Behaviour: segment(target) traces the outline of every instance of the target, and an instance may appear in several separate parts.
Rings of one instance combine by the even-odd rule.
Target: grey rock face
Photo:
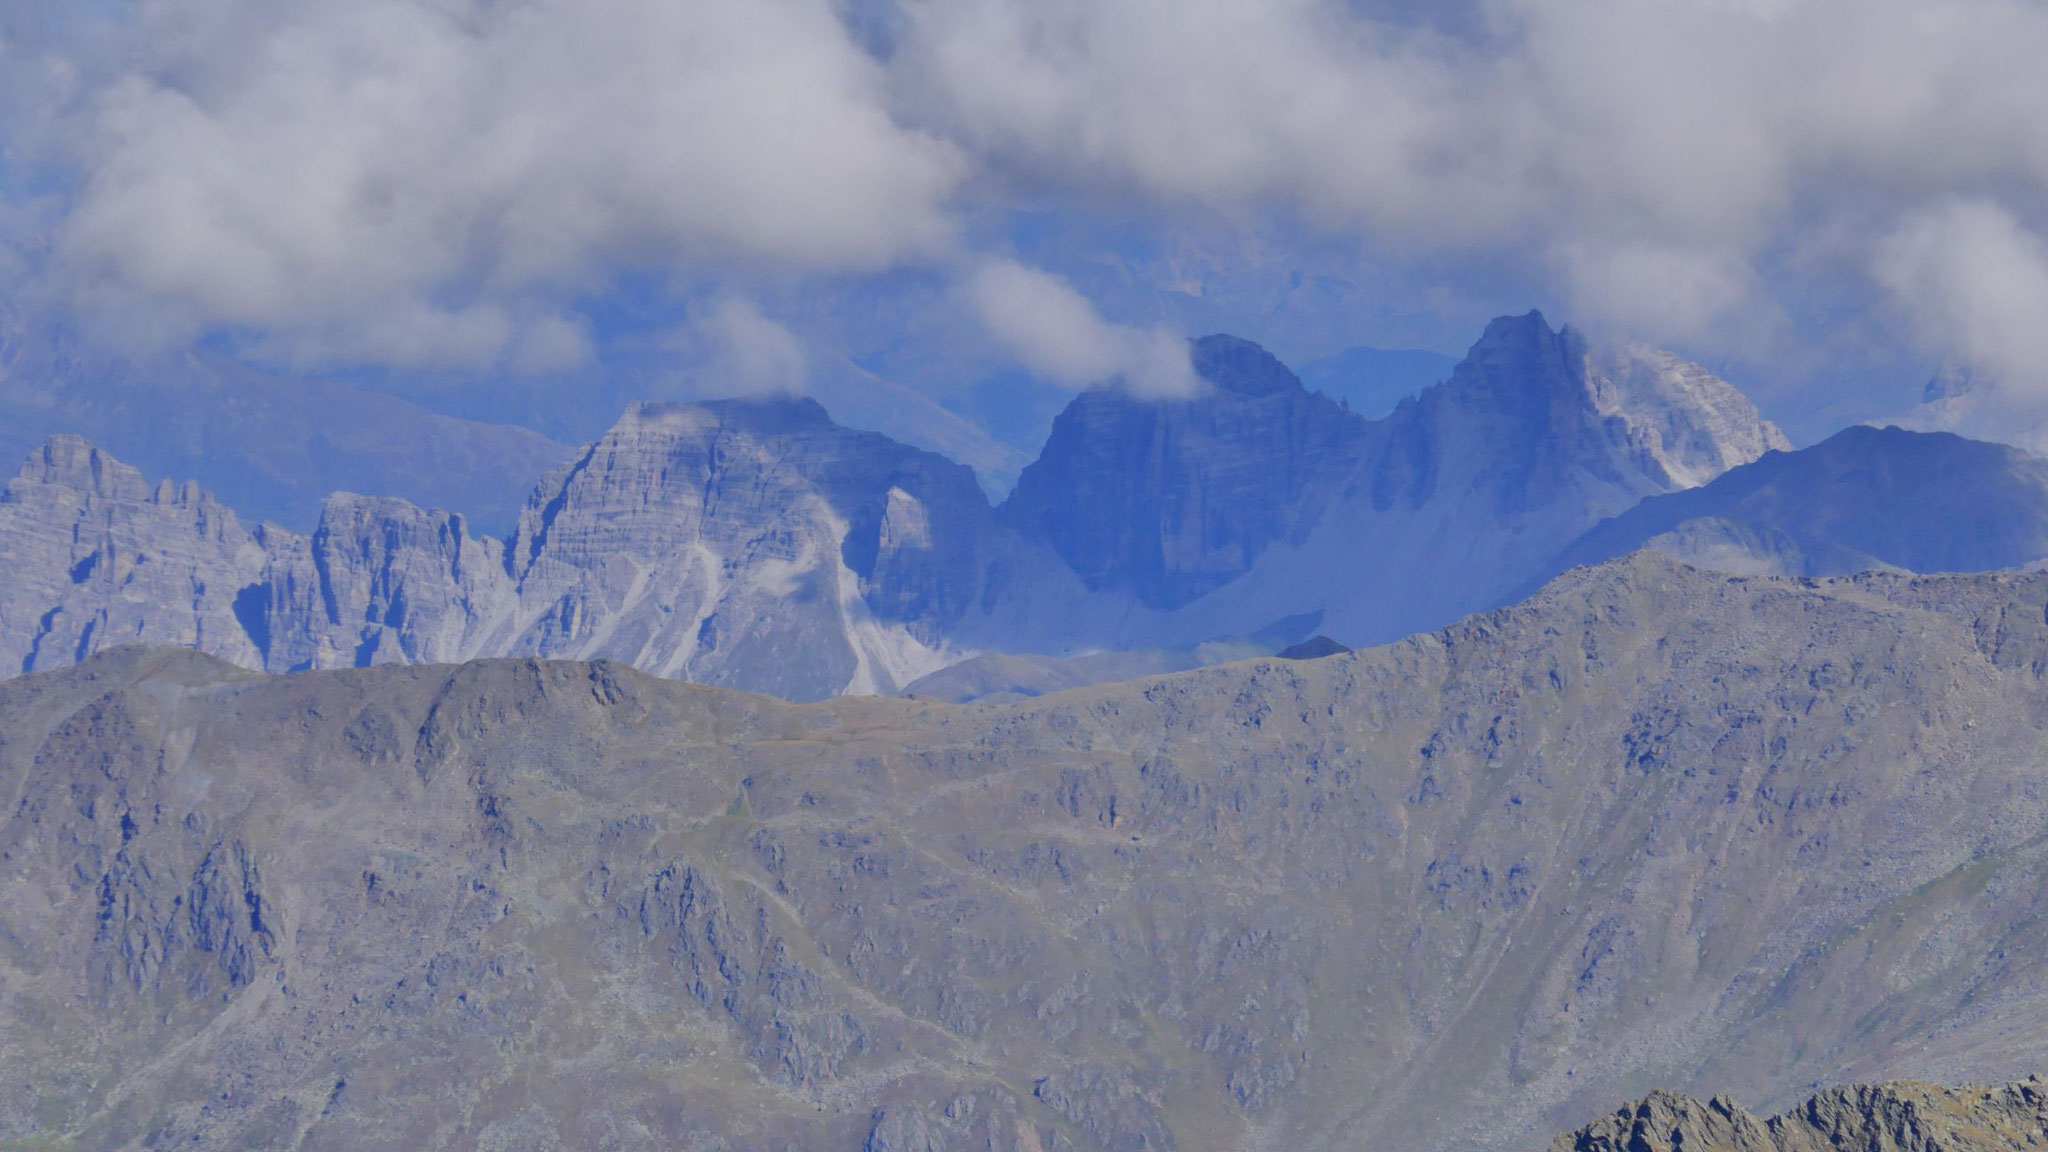
[[[1694,490],[1651,498],[1597,527],[1549,564],[1545,577],[1576,564],[1595,563],[1646,546],[1702,566],[1743,573],[1815,576],[1884,568],[1921,572],[1993,570],[2026,566],[2048,558],[2048,461],[2010,447],[1942,434],[1854,426],[1811,448],[1764,457]]]
[[[278,671],[375,665],[384,663],[458,661],[479,653],[489,630],[518,615],[518,590],[506,570],[504,545],[495,539],[474,539],[463,516],[420,509],[401,500],[338,494],[327,500],[317,529],[308,539],[271,534],[271,559],[263,589],[263,666]]]
[[[69,1146],[536,1147],[1459,1150],[1525,1149],[1658,1083],[1794,1109],[1813,1082],[2012,1080],[2035,1065],[2048,1015],[2048,819],[2038,767],[2048,752],[2048,575],[1784,581],[1708,575],[1648,554],[1571,574],[1527,603],[1383,648],[1305,662],[1262,659],[1001,705],[848,698],[807,706],[655,679],[609,663],[505,661],[257,676],[188,652],[130,649],[0,686],[0,1139]]]
[[[247,589],[261,584],[266,561],[264,548],[230,511],[192,484],[149,486],[138,471],[111,458],[76,436],[50,439],[0,492],[0,567],[6,574],[0,597],[0,670],[11,673],[80,660],[104,648],[124,643],[173,644],[211,651],[245,665],[257,665],[260,655],[237,615],[248,611]]]
[[[939,654],[953,625],[982,597],[993,532],[989,506],[970,469],[882,437],[841,428],[812,400],[781,400],[635,408],[577,461],[535,493],[510,542],[508,562],[525,615],[491,635],[487,651],[622,659],[658,674],[749,687],[799,699],[895,689],[947,662]]]
[[[1999,1088],[1952,1088],[1909,1082],[1839,1087],[1823,1091],[1788,1113],[1762,1122],[1721,1096],[1705,1102],[1669,1092],[1654,1092],[1638,1103],[1553,1142],[1552,1152],[1676,1152],[1695,1149],[1725,1149],[1731,1152],[2003,1152],[2048,1147],[2048,1086],[2037,1076]]]

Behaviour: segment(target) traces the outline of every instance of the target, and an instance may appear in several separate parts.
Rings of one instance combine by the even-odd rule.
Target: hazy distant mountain
[[[21,461],[53,434],[81,435],[153,475],[195,479],[243,517],[274,520],[299,530],[311,529],[327,496],[334,491],[365,492],[461,511],[486,531],[508,531],[525,492],[543,475],[570,457],[575,449],[521,427],[452,418],[392,396],[336,383],[271,376],[212,353],[190,350],[129,357],[101,347],[0,303],[0,461]]]
[[[491,662],[258,677],[190,653],[128,650],[78,668],[0,682],[0,988],[0,1142],[88,1147],[558,1147],[931,1150],[1529,1149],[1658,1085],[1792,1109],[1821,1081],[2014,1079],[2037,1066],[2048,1021],[2048,819],[2038,766],[2048,757],[2048,575],[1849,579],[1814,583],[1710,575],[1642,555],[1571,575],[1530,602],[1382,649],[1303,662],[1266,659],[999,706],[854,699],[806,706],[650,678],[615,664]]]
[[[1951,435],[1857,426],[1799,452],[1775,452],[1693,490],[1651,498],[1594,529],[1562,553],[1541,576],[1649,546],[1699,565],[1733,572],[1814,576],[1887,568],[1918,572],[1979,571],[2019,567],[2048,559],[2048,461],[2011,447]]]
[[[1239,341],[1214,344],[1248,365],[1241,381],[1190,400],[1140,400],[1106,387],[1078,398],[1003,510],[1021,530],[1049,543],[1095,588],[1128,593],[1143,609],[1121,623],[1125,642],[1172,645],[1257,631],[1282,617],[1322,613],[1321,630],[1347,643],[1383,641],[1501,603],[1565,543],[1641,499],[1698,484],[1787,442],[1736,389],[1697,366],[1652,348],[1594,346],[1572,328],[1555,331],[1533,313],[1494,321],[1448,379],[1370,423],[1307,391],[1281,365]]]
[[[1370,420],[1389,414],[1399,402],[1447,379],[1458,360],[1454,357],[1424,350],[1390,350],[1366,347],[1354,347],[1332,356],[1302,364],[1296,371],[1305,386],[1328,396]]]

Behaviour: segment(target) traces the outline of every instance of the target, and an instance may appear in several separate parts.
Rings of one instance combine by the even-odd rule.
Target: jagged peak
[[[1568,326],[1554,331],[1541,310],[1532,309],[1524,314],[1505,314],[1489,320],[1475,346],[1544,337],[1555,338],[1572,329]]]
[[[1490,321],[1445,382],[1433,390],[1501,390],[1526,391],[1532,383],[1544,392],[1582,391],[1582,373],[1573,370],[1574,362],[1581,359],[1587,341],[1571,326],[1553,330],[1541,312],[1533,310],[1525,314],[1499,316]]]
[[[65,487],[100,498],[183,506],[217,502],[190,478],[181,484],[166,478],[151,486],[139,469],[119,459],[81,435],[60,432],[47,438],[42,446],[30,454],[16,474],[19,480],[36,484]]]

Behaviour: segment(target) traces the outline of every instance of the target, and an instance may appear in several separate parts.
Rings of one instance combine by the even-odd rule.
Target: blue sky
[[[1536,306],[1600,333],[1660,342],[1721,368],[1801,432],[1898,408],[1939,360],[1968,360],[2018,403],[2048,394],[2047,89],[2048,7],[2014,0],[1486,0],[1455,6],[1203,0],[150,0],[92,3],[0,3],[0,227],[11,294],[125,341],[203,341],[292,372],[372,374],[417,389],[518,378],[564,388],[718,390],[789,386],[840,357],[936,395],[1018,372],[1067,388],[1096,373],[1131,372],[1172,386],[1161,337],[1231,329],[1300,362],[1358,344],[1457,351],[1491,315]]]

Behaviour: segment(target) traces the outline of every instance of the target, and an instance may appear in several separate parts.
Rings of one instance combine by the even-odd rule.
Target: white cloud
[[[1142,395],[1165,397],[1190,395],[1200,386],[1192,369],[1186,340],[1166,329],[1143,330],[1110,324],[1071,286],[1050,274],[1007,261],[994,261],[979,267],[968,280],[967,293],[984,326],[1030,370],[1045,378],[1076,388],[1120,377],[1126,387]]]
[[[2048,191],[2048,91],[2038,83],[2038,61],[2048,57],[2048,5],[2011,0],[1495,0],[1462,35],[1367,18],[1337,0],[905,0],[912,30],[896,71],[914,111],[995,168],[1052,189],[1238,212],[1286,212],[1394,249],[1484,252],[1545,267],[1564,294],[1654,331],[1701,331],[1770,290],[1753,269],[1797,244],[1802,231],[1849,221],[1862,228],[1847,267],[1862,263],[1882,236],[1868,224],[1929,196],[1996,181],[2019,182],[2038,203]]]
[[[466,362],[549,357],[519,350],[522,332],[564,328],[569,302],[631,268],[683,271],[689,280],[781,280],[963,259],[958,233],[1017,204],[1306,223],[1400,257],[1441,252],[1541,273],[1562,298],[1643,335],[1708,332],[1775,291],[1773,263],[1824,231],[1839,272],[1865,276],[1892,220],[1919,205],[1996,188],[2023,228],[2048,227],[2048,93],[2035,78],[2048,49],[2048,7],[2030,0],[1484,0],[1463,20],[1427,5],[1307,0],[867,0],[887,49],[872,54],[846,27],[846,0],[137,0],[125,30],[82,18],[52,22],[62,32],[0,50],[0,110],[9,138],[76,176],[75,195],[50,218],[57,285],[112,312],[253,332],[310,357]],[[1067,356],[1106,360],[1075,334]]]
[[[809,359],[802,341],[792,330],[763,314],[752,301],[729,296],[713,303],[703,318],[694,325],[686,340],[698,346],[703,356],[702,378],[697,383],[697,392],[706,395],[742,395],[776,393],[804,392],[809,373]]]
[[[514,317],[633,266],[857,272],[946,247],[951,232],[944,205],[962,169],[950,146],[897,125],[882,107],[882,71],[849,41],[828,0],[531,0],[361,0],[347,5],[236,0],[159,0],[143,6],[132,59],[83,94],[77,157],[87,177],[56,237],[58,267],[81,294],[106,306],[169,309],[195,326],[221,325],[302,338],[318,354],[388,359],[473,361],[516,350]]]
[[[1875,275],[1909,317],[1918,336],[1930,346],[1973,364],[2006,390],[2048,398],[2048,243],[2001,205],[1982,199],[1958,199],[1923,209],[1909,216],[1880,248],[1874,264]]]
[[[1580,321],[1657,340],[1698,340],[1752,297],[1757,277],[1736,253],[1645,244],[1602,246],[1579,243],[1564,245],[1558,253],[1568,296]]]

